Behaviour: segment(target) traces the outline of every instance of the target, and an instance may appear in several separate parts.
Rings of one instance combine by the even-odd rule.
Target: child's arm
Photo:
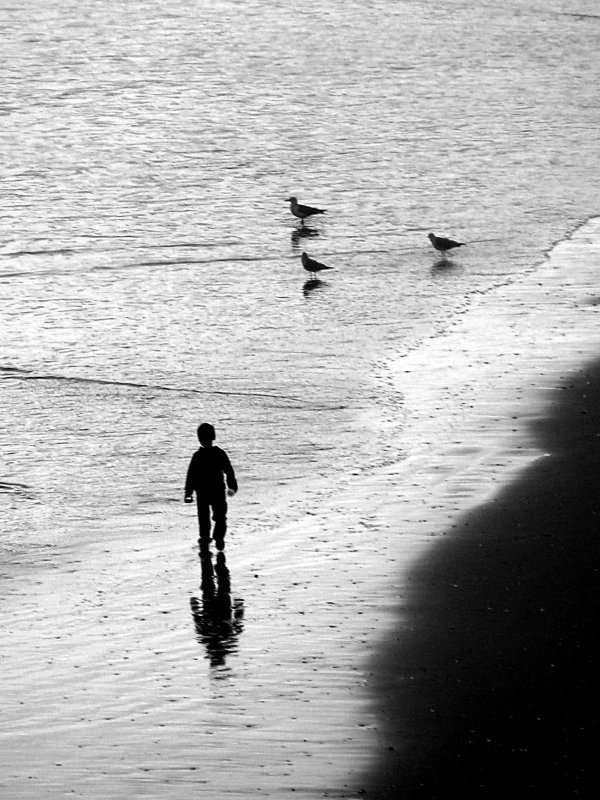
[[[223,452],[224,457],[223,462],[223,470],[225,474],[228,490],[228,494],[231,496],[235,494],[238,490],[238,486],[235,474],[229,458],[225,452]]]
[[[187,472],[184,493],[184,502],[189,503],[193,502],[193,490],[194,482],[193,478],[194,474],[194,457],[192,457]]]

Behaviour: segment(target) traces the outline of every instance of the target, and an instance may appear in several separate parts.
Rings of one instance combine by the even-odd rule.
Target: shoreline
[[[582,789],[584,773],[594,763],[577,755],[591,745],[595,717],[585,716],[586,734],[577,735],[577,712],[567,719],[556,696],[578,686],[566,696],[580,710],[591,702],[592,662],[591,602],[598,606],[598,591],[586,576],[585,591],[577,583],[577,567],[598,570],[598,550],[592,536],[584,533],[569,561],[569,577],[560,574],[569,546],[564,533],[591,526],[600,508],[593,495],[600,426],[600,332],[595,281],[600,259],[600,219],[592,218],[555,247],[541,267],[478,301],[451,331],[395,365],[398,383],[412,412],[407,426],[414,455],[377,481],[388,525],[395,531],[404,567],[394,581],[401,586],[393,621],[369,662],[370,684],[380,724],[379,753],[360,786],[373,798],[502,797],[538,796],[530,785],[546,791],[556,783],[569,796]],[[545,742],[555,737],[561,722],[572,727],[561,740],[563,751],[531,746],[533,728],[517,725],[520,694],[513,687],[520,682],[532,696],[526,708],[539,716],[536,729]],[[418,510],[399,499],[384,501],[385,492],[400,488],[409,475],[424,506]],[[559,656],[540,635],[540,624],[532,610],[539,595],[545,629],[563,638]],[[556,593],[572,595],[567,612],[560,612],[540,577],[544,574]],[[544,659],[552,653],[557,665],[554,675],[543,674]],[[581,409],[588,428],[582,429],[572,409]],[[529,652],[521,675],[521,654],[513,640]],[[532,504],[540,513],[537,520],[527,510]],[[584,650],[588,663],[576,672]],[[512,536],[516,525],[525,534]],[[561,508],[552,517],[553,502]],[[498,710],[510,706],[504,718]]]

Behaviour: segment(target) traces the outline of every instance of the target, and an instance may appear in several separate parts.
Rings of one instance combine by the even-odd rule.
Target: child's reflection
[[[237,640],[243,629],[243,600],[238,598],[232,600],[230,575],[223,552],[217,553],[216,562],[213,568],[212,553],[203,547],[200,551],[202,575],[201,585],[202,599],[191,597],[190,603],[198,640],[204,645],[211,668],[221,667],[225,665],[226,656],[237,650]]]

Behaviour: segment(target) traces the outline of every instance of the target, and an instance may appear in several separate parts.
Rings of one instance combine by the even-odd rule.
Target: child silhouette
[[[214,527],[212,535],[218,550],[223,550],[226,530],[227,496],[232,496],[237,492],[238,486],[234,471],[228,456],[224,450],[213,444],[216,437],[215,428],[210,423],[202,423],[198,428],[197,434],[201,447],[193,454],[188,468],[185,486],[185,503],[192,503],[195,491],[197,504],[199,529],[199,542],[201,549],[209,546],[211,531],[211,510]]]

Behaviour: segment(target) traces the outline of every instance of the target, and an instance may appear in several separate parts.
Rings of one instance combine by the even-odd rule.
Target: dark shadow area
[[[214,566],[211,552],[206,548],[201,548],[200,557],[202,574],[201,585],[201,600],[195,597],[190,597],[190,604],[198,641],[204,645],[211,668],[224,667],[228,655],[236,651],[238,638],[243,629],[243,617],[244,613],[243,600],[238,598],[231,599],[231,580],[224,553],[218,552]]]
[[[307,297],[316,290],[323,289],[330,285],[326,282],[316,278],[314,279],[310,279],[305,282],[303,286],[303,293],[305,297]]]
[[[319,231],[306,225],[302,224],[292,230],[291,239],[292,247],[298,248],[302,242],[303,239],[312,238],[319,236]]]
[[[542,450],[547,453],[490,502],[470,511],[421,559],[409,574],[408,591],[396,626],[372,662],[373,685],[381,717],[381,753],[365,781],[366,797],[430,800],[449,798],[496,800],[527,798],[590,798],[597,793],[600,558],[600,362],[596,362],[556,391],[552,413],[533,426]]]

